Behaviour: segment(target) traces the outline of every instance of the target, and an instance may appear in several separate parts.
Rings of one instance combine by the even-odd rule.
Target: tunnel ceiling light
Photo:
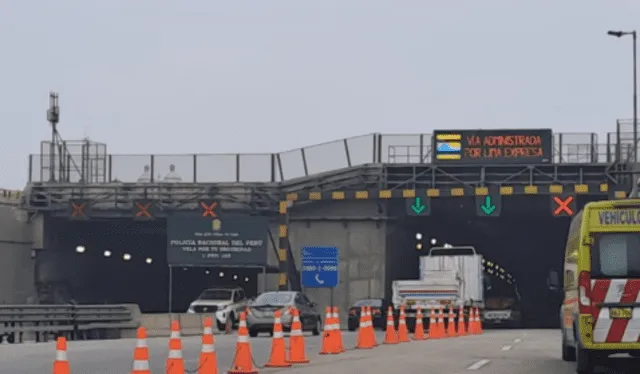
[[[437,244],[437,240],[436,238],[432,238],[430,242],[432,244],[430,245],[435,245]]]
[[[147,264],[151,264],[153,261],[153,259],[149,257],[145,259],[145,261]]]
[[[220,272],[219,275],[219,277],[224,277],[225,273],[224,275],[224,272]]]
[[[105,250],[103,254],[105,258],[106,257],[111,257],[112,253],[111,251],[107,250]]]
[[[416,233],[415,236],[416,240],[422,240],[423,237],[421,233]]]
[[[86,249],[84,246],[77,246],[76,248],[76,252],[79,253],[85,253]]]
[[[126,252],[123,256],[123,260],[127,261],[131,260],[131,255],[127,253]]]

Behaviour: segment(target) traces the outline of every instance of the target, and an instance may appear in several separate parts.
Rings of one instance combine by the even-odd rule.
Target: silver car
[[[284,331],[290,331],[293,317],[290,311],[291,306],[299,310],[303,331],[310,331],[315,335],[319,335],[322,328],[322,316],[317,310],[317,305],[309,300],[303,293],[294,291],[276,291],[274,292],[267,292],[260,295],[251,303],[248,309],[247,322],[249,333],[251,337],[255,337],[262,332],[272,334],[274,321],[274,312],[279,309],[281,313],[281,319]]]

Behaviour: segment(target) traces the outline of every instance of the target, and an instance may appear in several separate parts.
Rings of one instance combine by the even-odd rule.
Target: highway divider
[[[178,321],[182,327],[183,336],[196,336],[202,333],[201,327],[207,315],[201,314],[190,314],[182,313],[142,314],[137,304],[91,305],[67,305],[0,305],[0,343],[44,342],[63,336],[68,340],[103,339],[135,338],[137,328],[141,326],[145,328],[149,337],[169,336],[171,321]]]
[[[241,313],[237,336],[237,342],[232,365],[226,372],[232,374],[257,374],[260,369],[267,367],[286,368],[296,366],[302,366],[311,362],[307,352],[298,310],[291,307],[293,318],[288,344],[286,344],[279,311],[275,312],[271,352],[268,362],[260,366],[256,365],[251,350],[251,342],[246,320],[246,312]],[[449,307],[449,321],[445,322],[443,308],[431,309],[429,321],[428,334],[425,333],[422,322],[418,322],[412,336],[407,329],[404,307],[401,307],[397,329],[395,326],[393,309],[389,308],[385,336],[383,344],[409,344],[414,341],[457,338],[461,336],[483,334],[478,308],[469,309],[469,322],[464,322],[464,311],[461,307],[456,325],[455,316],[454,307]],[[182,331],[179,320],[171,320],[169,334],[169,352],[165,364],[166,374],[182,374],[194,372],[201,374],[217,374],[221,372],[218,363],[211,317],[205,317],[201,326],[202,340],[199,363],[196,369],[186,368],[183,356]],[[374,329],[371,307],[361,307],[359,327],[356,345],[351,348],[345,348],[340,324],[337,307],[326,307],[320,355],[339,355],[348,351],[374,349],[379,346]],[[133,352],[132,373],[146,374],[150,373],[149,352],[147,342],[148,333],[146,327],[139,327],[136,332],[136,343],[132,348]],[[72,365],[68,360],[66,338],[58,337],[56,344],[56,351],[53,363],[53,374],[70,374]],[[423,317],[422,312],[418,307],[418,316]],[[160,323],[165,320],[155,320]]]
[[[43,342],[63,336],[69,339],[109,339],[127,337],[127,331],[134,333],[140,325],[140,311],[138,306],[134,304],[104,305],[0,305],[0,342],[19,343],[28,341]]]

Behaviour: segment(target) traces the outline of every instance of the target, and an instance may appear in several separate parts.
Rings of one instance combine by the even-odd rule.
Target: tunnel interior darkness
[[[167,312],[169,300],[169,268],[167,264],[166,247],[167,241],[165,220],[157,220],[145,222],[118,220],[81,222],[71,221],[62,223],[57,227],[58,239],[55,248],[37,259],[39,267],[44,268],[47,261],[62,263],[52,275],[41,272],[45,279],[35,280],[42,282],[53,281],[58,284],[64,284],[64,294],[78,303],[136,303],[144,313]],[[249,297],[257,295],[257,276],[263,270],[254,268],[210,267],[185,267],[177,266],[172,268],[173,280],[172,312],[185,312],[191,302],[206,288],[241,286]],[[77,246],[84,246],[84,252],[78,253]]]
[[[388,234],[387,275],[387,297],[391,297],[391,281],[401,279],[419,279],[419,256],[427,255],[431,238],[437,239],[439,245],[446,243],[453,245],[472,245],[488,261],[494,262],[514,276],[521,298],[523,322],[526,327],[556,327],[559,321],[559,310],[563,297],[561,290],[550,290],[547,282],[550,270],[556,271],[561,282],[566,238],[570,222],[569,217],[554,217],[551,213],[551,204],[549,196],[515,196],[503,197],[501,217],[477,217],[475,198],[460,198],[431,200],[431,215],[426,217],[407,217],[404,202],[395,204],[390,209],[399,219]],[[423,250],[416,250],[416,233],[422,233]],[[580,196],[578,200],[579,208],[592,199],[587,196]]]

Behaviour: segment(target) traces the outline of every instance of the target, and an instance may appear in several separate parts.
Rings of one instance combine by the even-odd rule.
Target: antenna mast
[[[49,180],[51,182],[55,182],[56,178],[55,172],[56,168],[56,148],[58,141],[58,135],[57,124],[59,123],[60,113],[58,99],[58,94],[54,92],[50,92],[49,98],[50,100],[50,106],[47,112],[47,119],[51,126],[51,139],[50,148],[49,163],[50,161],[49,170],[50,171]]]

